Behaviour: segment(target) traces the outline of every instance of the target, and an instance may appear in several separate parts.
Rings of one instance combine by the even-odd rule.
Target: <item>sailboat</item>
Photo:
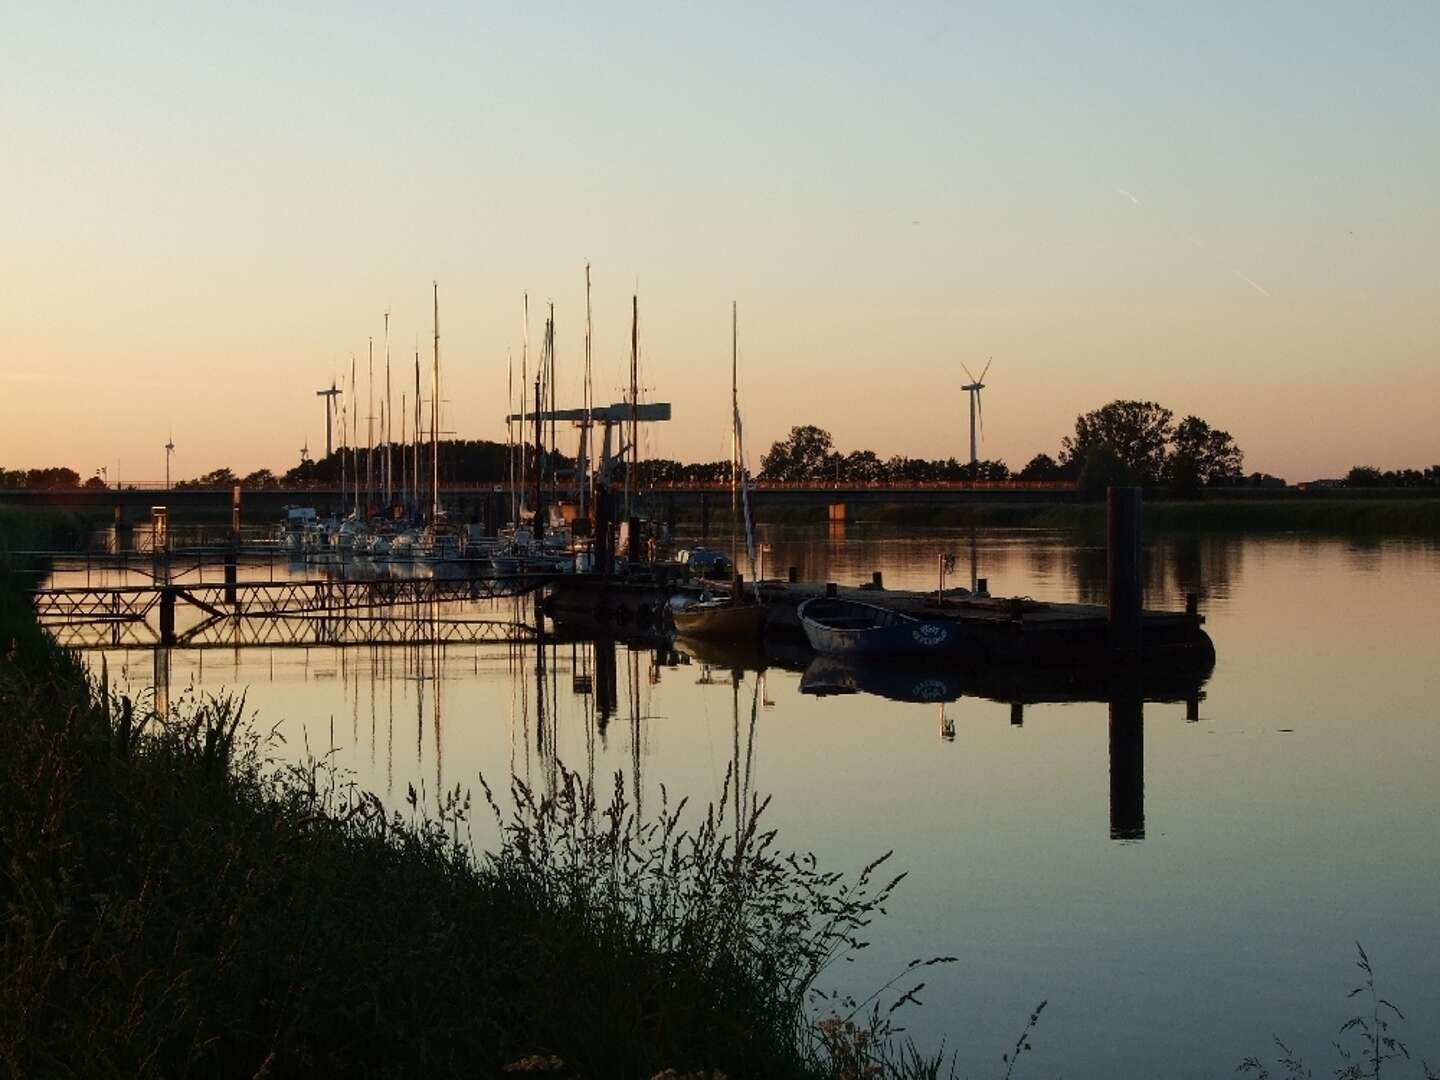
[[[673,610],[672,617],[678,633],[682,636],[702,638],[740,638],[757,640],[763,633],[767,610],[759,599],[757,584],[755,594],[747,599],[740,588],[729,597],[706,600]],[[748,477],[744,466],[743,435],[738,399],[738,309],[732,302],[732,508],[738,500],[743,513],[746,544],[753,581],[755,562],[755,549],[749,502]]]

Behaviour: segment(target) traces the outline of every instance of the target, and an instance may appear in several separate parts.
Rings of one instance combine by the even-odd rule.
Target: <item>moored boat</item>
[[[763,634],[766,612],[764,605],[752,602],[735,602],[727,598],[699,602],[671,611],[676,630],[683,635],[699,638],[725,638],[758,640]]]
[[[799,605],[798,616],[809,643],[816,652],[833,655],[871,655],[930,656],[957,650],[960,646],[959,628],[943,620],[925,620],[880,606],[858,601],[826,596],[812,598]]]

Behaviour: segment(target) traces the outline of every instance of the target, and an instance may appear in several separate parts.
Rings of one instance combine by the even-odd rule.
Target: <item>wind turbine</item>
[[[973,468],[977,463],[977,414],[979,418],[980,432],[983,436],[983,408],[981,404],[981,392],[985,385],[983,381],[993,360],[988,360],[978,380],[962,362],[962,367],[972,381],[961,388],[969,394],[970,418],[970,463]]]
[[[167,442],[164,448],[166,453],[165,464],[165,487],[167,491],[170,489],[171,461],[175,448],[173,441],[173,433],[167,437]]]

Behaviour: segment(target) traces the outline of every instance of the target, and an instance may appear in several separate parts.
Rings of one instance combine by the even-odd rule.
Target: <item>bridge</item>
[[[1081,497],[1075,484],[1032,481],[933,481],[899,482],[763,481],[751,482],[751,506],[758,512],[773,506],[838,503],[874,505],[918,503],[1025,502],[1074,501]],[[230,520],[234,487],[166,487],[163,482],[135,482],[112,488],[30,489],[0,490],[0,504],[61,507],[112,513],[118,509],[124,519],[134,522],[148,519],[151,506],[166,505],[172,518]],[[243,488],[240,496],[246,522],[277,522],[286,506],[312,505],[326,513],[348,507],[355,493],[328,485]],[[441,501],[467,519],[508,521],[515,493],[507,483],[472,481],[442,483]],[[647,485],[640,492],[655,506],[689,509],[719,506],[730,499],[729,482],[665,481]]]

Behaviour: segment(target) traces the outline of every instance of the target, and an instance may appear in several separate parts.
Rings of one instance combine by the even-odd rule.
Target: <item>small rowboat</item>
[[[869,655],[932,656],[957,650],[961,646],[958,628],[944,621],[928,621],[872,604],[835,597],[815,597],[801,604],[797,612],[803,629],[812,648],[819,653],[833,655]]]
[[[672,611],[672,617],[677,631],[683,635],[699,638],[721,637],[726,638],[759,640],[763,632],[766,613],[765,607],[757,603],[736,603],[728,599],[717,599],[693,604]]]

